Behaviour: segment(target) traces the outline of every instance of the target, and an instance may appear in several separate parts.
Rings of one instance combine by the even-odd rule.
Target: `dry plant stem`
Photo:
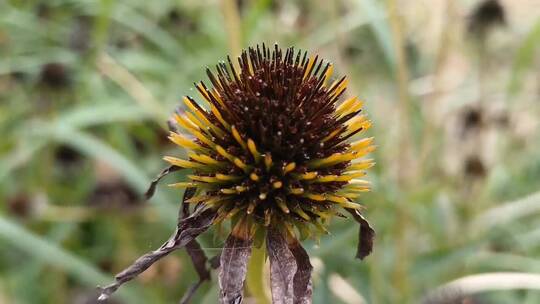
[[[191,303],[191,300],[193,296],[198,289],[202,284],[205,281],[200,280],[199,281],[191,285],[182,298],[179,303],[180,304],[186,304]]]
[[[400,132],[399,137],[402,141],[399,143],[400,151],[397,166],[397,183],[402,192],[407,186],[416,176],[415,167],[412,156],[413,151],[410,126],[411,108],[408,89],[409,77],[409,73],[406,58],[403,34],[403,23],[397,7],[396,0],[387,0],[389,15],[389,20],[392,34],[394,49],[396,53],[396,77],[398,84],[399,108],[399,124]],[[396,288],[399,291],[401,300],[408,298],[408,277],[407,273],[408,269],[408,254],[407,234],[408,220],[405,207],[405,202],[400,199],[397,203],[395,231],[397,243],[396,262],[395,270],[393,276],[393,281]]]
[[[407,63],[404,42],[403,32],[402,30],[404,25],[397,9],[396,0],[388,0],[389,18],[392,34],[394,49],[396,53],[396,77],[398,88],[398,92],[399,126],[401,131],[400,136],[401,142],[399,143],[401,148],[400,154],[406,161],[411,159],[412,148],[412,136],[410,127],[411,109],[410,98],[408,89],[409,83],[409,71]],[[411,172],[409,173],[403,172],[406,170],[399,170],[399,178],[404,179],[415,175]],[[409,164],[406,162],[400,161],[399,164]],[[409,167],[404,169],[413,169]]]
[[[161,104],[157,101],[149,90],[131,73],[110,56],[106,53],[102,53],[97,57],[96,64],[99,71],[117,84],[123,89],[143,108],[153,114],[156,122],[165,129],[168,116],[167,112]]]
[[[354,66],[346,56],[344,56],[343,52],[346,48],[347,44],[350,39],[349,34],[350,32],[345,29],[341,20],[344,17],[339,15],[339,1],[328,1],[324,3],[328,3],[332,20],[332,27],[336,33],[336,37],[335,41],[332,45],[336,54],[336,61],[339,65],[340,69],[344,70],[346,75],[350,75],[349,76],[350,81],[348,85],[351,92],[359,92],[359,83],[357,74],[353,73],[354,68],[351,68]]]
[[[221,4],[224,17],[225,21],[226,28],[228,35],[229,46],[231,53],[233,59],[241,54],[242,42],[241,21],[236,0],[221,0]],[[236,65],[236,62],[233,63]]]
[[[103,301],[109,298],[120,286],[136,277],[147,269],[153,264],[170,253],[185,246],[206,230],[213,222],[216,216],[214,211],[208,209],[195,211],[193,214],[179,222],[178,226],[174,234],[159,248],[140,257],[130,266],[115,276],[115,282],[101,289],[101,294],[98,300]]]
[[[207,258],[199,243],[194,239],[186,245],[186,249],[198,274],[199,280],[191,285],[182,298],[179,303],[182,304],[186,304],[190,303],[193,296],[198,289],[205,281],[210,280],[210,272],[206,266]]]
[[[475,274],[457,279],[437,288],[425,297],[421,302],[425,304],[432,303],[436,300],[448,294],[456,293],[457,290],[460,295],[470,295],[490,291],[499,290],[540,290],[540,275],[533,273],[505,272],[495,272],[491,273]]]
[[[40,219],[45,221],[58,222],[82,222],[86,221],[95,217],[96,211],[90,208],[86,207],[71,207],[50,205],[46,205],[40,215]]]
[[[340,21],[340,16],[338,11],[339,7],[339,1],[324,1],[320,4],[327,6],[332,20],[331,25],[335,33],[335,43],[330,44],[333,51],[337,56],[335,56],[336,60],[340,67],[344,69],[346,74],[352,78],[353,76],[350,69],[351,65],[347,63],[347,59],[342,53],[342,49],[344,51],[347,40],[347,35],[343,29],[343,25]],[[355,85],[356,81],[350,81],[349,87],[355,92],[358,91]]]
[[[424,165],[432,151],[436,133],[437,131],[435,123],[436,115],[435,111],[437,108],[442,92],[441,84],[442,80],[442,71],[447,59],[451,45],[452,34],[454,33],[454,27],[452,21],[455,17],[455,1],[451,0],[446,0],[444,11],[445,11],[443,24],[441,27],[440,39],[435,62],[432,85],[433,89],[426,103],[426,105],[422,138],[418,166]],[[421,174],[425,168],[419,168]]]
[[[478,77],[478,106],[481,110],[486,96],[486,80],[488,65],[489,59],[488,61],[487,40],[488,38],[486,33],[486,36],[480,38],[479,44],[477,48],[478,65],[478,69],[477,73]]]

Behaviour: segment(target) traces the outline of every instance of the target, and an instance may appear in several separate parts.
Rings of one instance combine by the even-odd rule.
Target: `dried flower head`
[[[208,87],[202,82],[195,85],[207,106],[201,105],[191,97],[184,97],[187,111],[178,111],[174,117],[173,128],[181,127],[170,134],[171,141],[189,151],[186,158],[164,157],[172,165],[159,175],[149,190],[150,195],[160,178],[175,170],[190,169],[189,180],[171,185],[175,187],[185,188],[183,214],[175,233],[161,248],[142,257],[133,265],[117,276],[117,282],[103,289],[102,299],[147,268],[155,261],[176,249],[186,246],[203,281],[209,278],[205,257],[189,249],[193,246],[201,249],[194,239],[210,226],[231,219],[231,231],[220,258],[220,271],[219,278],[221,303],[240,303],[243,296],[243,284],[252,245],[266,243],[271,270],[272,295],[275,303],[311,303],[311,267],[308,255],[297,240],[324,234],[329,219],[336,215],[343,216],[340,210],[347,210],[361,226],[357,257],[362,258],[370,253],[374,232],[360,213],[361,206],[353,201],[363,192],[370,191],[368,182],[361,179],[374,162],[364,157],[374,149],[372,137],[352,140],[370,127],[371,123],[363,113],[362,102],[355,97],[341,100],[347,85],[345,77],[330,82],[333,66],[314,56],[308,59],[307,54],[290,48],[283,53],[277,46],[272,50],[264,46],[248,49],[238,58],[238,70],[230,60],[217,64],[216,73],[206,70],[213,87]]]
[[[468,32],[475,37],[483,39],[488,32],[489,31],[497,26],[502,26],[506,24],[506,18],[505,9],[498,0],[486,0],[481,2],[476,6],[474,8],[469,18],[467,26]]]
[[[68,69],[64,64],[60,63],[56,63],[52,62],[54,63],[49,63],[44,65],[41,70],[40,75],[39,83],[52,89],[61,89],[67,87],[71,83],[70,74]]]

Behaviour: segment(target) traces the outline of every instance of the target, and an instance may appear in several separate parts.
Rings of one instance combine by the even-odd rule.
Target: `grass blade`
[[[82,283],[92,288],[100,284],[111,281],[111,277],[103,273],[85,261],[65,250],[33,233],[16,223],[4,217],[0,216],[0,239],[2,239],[35,258],[53,266],[63,269],[75,277]],[[132,288],[127,288],[117,294],[129,303],[145,303],[142,297]],[[3,248],[8,247],[4,245]]]

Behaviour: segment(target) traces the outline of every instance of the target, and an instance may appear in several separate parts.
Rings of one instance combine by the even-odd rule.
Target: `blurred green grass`
[[[505,2],[508,24],[493,29],[482,50],[466,31],[469,13],[479,1],[408,3],[369,0],[315,1],[159,1],[66,1],[15,1],[0,2],[0,167],[0,295],[0,303],[94,303],[96,286],[109,283],[113,274],[166,239],[174,225],[180,194],[161,185],[156,196],[146,204],[141,196],[152,177],[164,166],[160,156],[182,153],[166,142],[165,119],[178,106],[181,95],[196,95],[191,83],[205,78],[204,69],[240,48],[259,43],[291,45],[318,53],[336,63],[336,73],[350,75],[350,93],[365,99],[377,144],[377,165],[369,176],[375,188],[361,200],[377,232],[375,252],[362,263],[353,259],[358,229],[351,222],[337,219],[319,245],[308,241],[307,247],[315,263],[314,303],[357,303],[359,294],[369,303],[418,303],[423,296],[446,282],[475,273],[507,271],[540,273],[540,201],[539,80],[540,11],[526,18],[520,15],[527,1]],[[160,262],[116,297],[120,303],[175,303],[196,277],[184,252]],[[540,291],[490,291],[470,297],[471,303],[540,303]],[[216,280],[199,290],[193,303],[215,303]],[[210,256],[217,253],[223,241],[209,234],[202,240]],[[345,294],[339,284],[351,287],[357,294]],[[430,25],[442,22],[434,36]],[[180,173],[164,182],[183,178]],[[226,13],[231,4],[235,14]]]

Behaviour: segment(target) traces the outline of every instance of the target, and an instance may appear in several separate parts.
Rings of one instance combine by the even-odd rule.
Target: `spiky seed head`
[[[324,222],[333,215],[339,213],[339,207],[358,209],[362,206],[353,201],[362,193],[369,190],[369,182],[360,179],[374,162],[364,157],[374,149],[371,138],[354,138],[372,126],[362,109],[363,103],[355,97],[343,98],[348,82],[345,77],[332,79],[332,65],[315,56],[308,57],[307,53],[288,48],[285,53],[276,45],[273,50],[263,45],[243,51],[235,67],[230,58],[216,65],[216,72],[206,69],[212,87],[200,82],[195,85],[205,103],[199,103],[189,95],[184,98],[185,110],[179,110],[173,118],[183,131],[169,134],[171,141],[187,150],[187,158],[164,157],[172,165],[193,170],[186,181],[173,184],[179,187],[195,187],[198,193],[188,202],[200,204],[218,211],[218,222],[233,217],[241,218],[241,223],[252,223],[259,227],[270,226],[291,231],[295,225],[304,236],[310,235],[312,226],[324,231]]]

